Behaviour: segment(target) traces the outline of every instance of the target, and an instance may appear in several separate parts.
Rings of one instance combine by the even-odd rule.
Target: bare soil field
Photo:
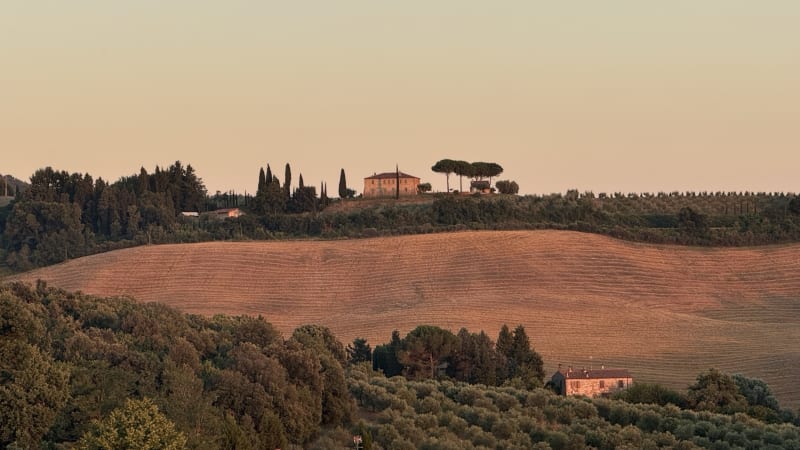
[[[682,390],[709,366],[767,380],[784,406],[799,407],[800,329],[800,245],[721,249],[660,246],[620,241],[598,235],[556,231],[519,231],[511,232],[470,232],[340,241],[223,242],[139,247],[87,257],[12,277],[30,282],[43,278],[49,285],[104,296],[132,296],[139,300],[163,302],[187,312],[202,314],[261,314],[287,336],[298,325],[313,323],[329,326],[344,343],[363,336],[373,345],[387,342],[394,328],[404,335],[418,324],[432,324],[452,329],[484,330],[495,338],[502,324],[524,324],[535,349],[542,354],[549,373],[559,365],[628,367],[637,381],[660,382]]]

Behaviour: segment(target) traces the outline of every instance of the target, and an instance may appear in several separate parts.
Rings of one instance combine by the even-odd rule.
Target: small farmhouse
[[[367,198],[386,197],[393,197],[397,195],[398,181],[398,172],[386,172],[367,177],[364,180],[363,197]],[[420,182],[420,178],[401,172],[399,172],[399,196],[412,196],[417,195]]]
[[[559,369],[551,378],[551,383],[558,394],[563,395],[581,395],[591,397],[595,397],[608,395],[616,391],[628,388],[632,383],[632,377],[627,369],[609,369],[605,368],[597,369],[586,369],[574,370],[570,367],[566,370]]]
[[[236,218],[245,214],[238,208],[225,208],[223,209],[218,209],[210,212],[211,215],[219,219]]]
[[[476,193],[487,194],[491,193],[491,189],[490,182],[486,180],[479,180],[475,181],[471,181],[470,188],[470,193]]]

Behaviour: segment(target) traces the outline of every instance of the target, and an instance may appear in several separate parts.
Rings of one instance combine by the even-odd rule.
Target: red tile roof
[[[632,378],[628,370],[626,369],[591,369],[589,370],[583,369],[569,371],[569,370],[563,372],[567,379],[594,379],[617,378]]]
[[[372,176],[364,178],[367,179],[395,179],[397,176],[397,172],[386,172],[384,173],[376,174]],[[420,178],[401,172],[399,172],[400,178]]]

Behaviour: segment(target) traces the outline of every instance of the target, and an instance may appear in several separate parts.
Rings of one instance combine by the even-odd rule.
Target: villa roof
[[[631,375],[627,369],[611,368],[609,369],[589,369],[569,370],[562,372],[567,379],[595,379],[618,378],[632,378]]]
[[[364,178],[366,179],[395,179],[397,176],[397,172],[383,172],[385,173],[375,174],[372,176]],[[400,178],[420,178],[418,177],[401,172],[399,172]]]

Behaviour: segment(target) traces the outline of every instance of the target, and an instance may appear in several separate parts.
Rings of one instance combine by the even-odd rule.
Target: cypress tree
[[[267,184],[268,183],[272,183],[273,181],[273,177],[269,163],[267,166],[266,177]]]
[[[340,174],[339,186],[338,191],[340,199],[341,198],[346,198],[347,196],[347,188],[345,172],[343,168],[342,167]]]
[[[291,169],[289,163],[287,163],[285,167],[284,193],[285,197],[289,197],[291,193],[290,187],[291,185]]]
[[[531,348],[529,339],[522,325],[518,325],[514,331],[513,336],[513,340],[511,345],[508,364],[509,377],[521,377],[528,387],[533,387],[540,384],[543,380],[544,376],[543,362],[539,354]]]
[[[145,192],[149,191],[150,185],[149,176],[145,168],[142,166],[140,169],[140,173],[138,179],[138,190],[137,194],[140,195]]]
[[[302,172],[299,176],[299,189],[303,190],[302,189],[304,188],[304,184],[302,174]]]
[[[496,348],[497,352],[507,357],[511,356],[511,351],[513,344],[513,336],[508,326],[505,323],[500,330],[496,344]]]
[[[266,184],[266,178],[265,173],[263,168],[260,168],[259,175],[258,186],[256,195],[264,191]]]
[[[529,339],[522,325],[518,325],[514,330],[512,343],[510,351],[510,356],[520,361],[525,359],[531,352]]]

